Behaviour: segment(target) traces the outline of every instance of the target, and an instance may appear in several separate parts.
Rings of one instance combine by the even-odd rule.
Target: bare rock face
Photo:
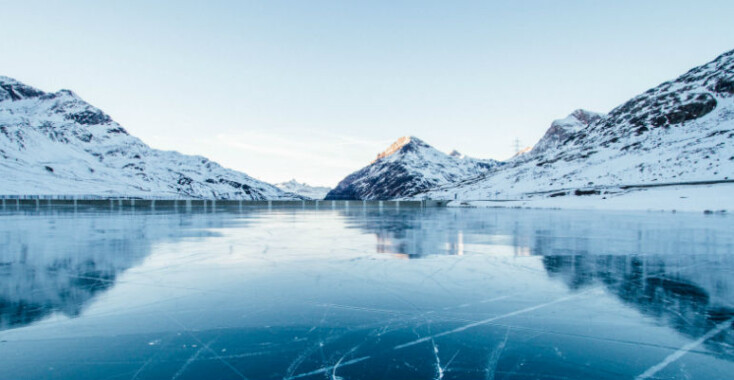
[[[533,148],[531,152],[537,154],[553,149],[559,148],[566,143],[568,139],[576,133],[586,128],[590,125],[602,119],[604,115],[581,109],[577,109],[566,118],[554,121],[543,137]]]
[[[402,137],[381,153],[377,157],[371,164],[348,176],[339,183],[337,187],[328,193],[325,199],[330,200],[381,200],[408,197],[435,187],[455,183],[482,175],[498,165],[498,161],[490,160],[479,160],[464,156],[458,153],[449,155],[442,153],[416,137]]]
[[[11,78],[0,76],[0,101],[10,100],[12,101],[16,101],[29,98],[33,98],[42,96],[47,94],[39,90],[19,82]]]

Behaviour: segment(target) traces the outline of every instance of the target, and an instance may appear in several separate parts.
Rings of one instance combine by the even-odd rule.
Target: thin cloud
[[[375,141],[363,140],[347,136],[329,136],[321,135],[313,137],[295,136],[286,137],[281,135],[261,132],[246,132],[234,134],[217,134],[216,139],[216,144],[269,156],[299,160],[296,162],[342,169],[356,169],[368,163],[368,157],[362,157],[366,151],[371,151],[370,155],[375,154],[386,145],[386,141]]]

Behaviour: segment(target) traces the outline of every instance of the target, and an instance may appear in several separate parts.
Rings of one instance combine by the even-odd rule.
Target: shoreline
[[[517,199],[485,200],[453,200],[448,203],[448,207],[522,208],[586,210],[664,211],[669,212],[699,212],[725,214],[734,212],[734,184],[730,183],[701,185],[687,185],[626,189],[618,186],[619,192],[602,192],[595,194],[574,195],[573,193],[567,195],[554,197],[532,197]]]

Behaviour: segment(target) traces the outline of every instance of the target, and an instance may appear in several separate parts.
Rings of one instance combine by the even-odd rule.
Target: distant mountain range
[[[274,186],[221,166],[205,158],[152,149],[128,133],[107,115],[66,89],[49,94],[6,77],[0,77],[0,178],[0,195],[20,194],[211,198],[222,199],[327,199],[331,200],[418,199],[457,199],[461,200],[516,199],[573,195],[604,194],[611,188],[704,182],[725,182],[734,180],[734,51],[730,51],[709,62],[635,97],[605,114],[576,110],[564,119],[554,121],[543,137],[534,147],[503,162],[467,157],[456,151],[446,155],[416,137],[401,137],[368,165],[344,178],[334,189],[307,186],[294,180]]]
[[[301,199],[274,186],[255,179],[243,173],[224,168],[206,158],[153,149],[131,135],[105,113],[89,104],[69,90],[47,93],[6,77],[0,76],[0,179],[0,195],[77,195],[111,197],[120,196],[147,197],[177,197],[256,200],[277,199]]]
[[[275,184],[275,186],[286,192],[293,193],[304,197],[309,199],[318,200],[322,200],[331,189],[330,187],[325,187],[311,186],[305,183],[300,183],[293,179],[286,182]]]

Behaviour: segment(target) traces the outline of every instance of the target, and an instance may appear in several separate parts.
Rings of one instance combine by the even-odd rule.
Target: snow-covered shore
[[[448,207],[492,207],[517,208],[575,209],[665,211],[730,213],[734,213],[734,183],[723,183],[704,185],[686,185],[652,188],[638,188],[634,189],[602,191],[598,194],[580,195],[569,194],[564,196],[548,197],[528,197],[524,199],[472,200],[457,200],[449,202]]]

